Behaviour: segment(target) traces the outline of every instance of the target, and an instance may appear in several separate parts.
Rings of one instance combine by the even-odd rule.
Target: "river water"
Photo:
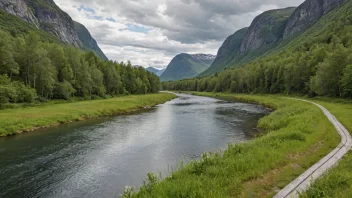
[[[156,172],[164,177],[176,168],[180,160],[186,161],[200,158],[201,153],[216,151],[226,148],[228,143],[236,143],[252,139],[258,133],[255,129],[256,124],[259,119],[268,113],[266,109],[258,105],[239,103],[230,103],[211,98],[179,94],[177,99],[158,106],[150,110],[131,115],[102,118],[62,125],[58,127],[42,130],[7,138],[0,138],[0,197],[58,197],[73,198],[118,197],[123,191],[126,186],[138,186],[142,184],[148,172]]]

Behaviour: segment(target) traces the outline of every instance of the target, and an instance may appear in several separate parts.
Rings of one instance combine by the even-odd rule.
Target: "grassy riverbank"
[[[160,182],[154,175],[149,175],[147,180],[138,193],[132,193],[132,197],[271,197],[279,190],[284,187],[307,169],[336,147],[341,139],[332,125],[318,107],[308,103],[284,98],[277,96],[242,95],[202,93],[196,93],[199,95],[215,97],[230,101],[240,101],[263,104],[276,110],[268,116],[261,119],[258,124],[258,128],[263,131],[263,136],[249,142],[237,145],[230,145],[223,155],[217,154],[205,154],[201,160],[192,162],[173,173],[165,179]],[[126,193],[127,198],[130,193]]]
[[[325,176],[312,185],[312,187],[304,194],[301,197],[307,198],[312,197],[320,197],[343,198],[350,198],[352,194],[352,152],[351,152],[343,158],[338,165],[334,168]],[[344,101],[346,100],[339,101],[323,100],[325,101],[317,100],[313,101],[322,105],[328,109],[345,127],[351,134],[352,130],[352,101]]]
[[[83,120],[94,117],[114,115],[122,114],[135,111],[143,108],[146,106],[153,106],[170,100],[176,97],[174,94],[166,93],[157,93],[159,94],[138,95],[134,95],[102,100],[97,100],[69,103],[45,105],[34,107],[10,109],[0,110],[0,136],[5,136],[12,135],[39,128],[53,126],[63,123],[67,123],[69,122]]]

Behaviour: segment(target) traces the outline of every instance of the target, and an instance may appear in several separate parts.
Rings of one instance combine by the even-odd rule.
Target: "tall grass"
[[[340,162],[339,164],[330,171],[321,179],[314,183],[310,189],[305,193],[300,196],[304,198],[313,197],[349,198],[352,197],[352,152],[349,152]],[[326,99],[322,100],[314,101],[326,107],[345,127],[351,134],[352,130],[352,102],[344,100],[329,100]]]
[[[127,96],[103,100],[86,101],[80,102],[46,105],[34,107],[10,109],[0,110],[0,136],[12,135],[42,127],[47,127],[69,122],[82,120],[93,117],[123,114],[143,108],[146,106],[153,106],[157,104],[163,103],[176,97],[175,95],[167,93],[158,93],[160,94],[137,95]]]
[[[271,96],[245,95],[215,94],[207,93],[196,93],[199,95],[222,98],[231,101],[238,100],[247,102],[260,103],[276,110],[268,116],[261,119],[258,124],[258,128],[263,131],[263,136],[249,142],[235,145],[229,145],[227,150],[222,153],[210,153],[204,154],[201,160],[191,162],[184,167],[174,172],[164,180],[157,180],[149,175],[144,184],[140,188],[138,192],[134,192],[129,188],[123,196],[128,197],[247,197],[271,197],[280,189],[284,187],[339,144],[340,139],[335,130],[320,109],[309,103]]]

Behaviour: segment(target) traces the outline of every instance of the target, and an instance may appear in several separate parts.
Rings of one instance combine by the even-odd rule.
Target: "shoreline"
[[[339,137],[332,125],[316,106],[299,101],[289,100],[284,98],[271,96],[247,95],[213,93],[185,92],[188,94],[211,97],[233,102],[237,101],[265,106],[273,111],[258,122],[257,127],[263,130],[266,134],[248,142],[232,145],[227,148],[221,156],[219,153],[206,153],[200,160],[192,161],[182,168],[175,171],[170,175],[164,179],[160,179],[147,182],[136,191],[136,189],[127,189],[126,193],[132,197],[151,197],[162,194],[166,196],[170,194],[181,194],[186,195],[191,192],[203,197],[214,196],[224,197],[224,195],[240,197],[255,196],[274,196],[279,190],[283,188],[309,167],[313,165],[337,146],[339,142]],[[227,180],[226,184],[222,182]]]
[[[176,98],[176,94],[166,93],[159,93],[155,94],[137,95],[118,97],[110,99],[78,102],[74,103],[70,103],[56,104],[48,106],[43,106],[29,107],[17,109],[8,109],[0,110],[0,118],[5,117],[9,114],[13,118],[17,117],[17,121],[9,120],[8,122],[0,123],[0,129],[5,127],[5,130],[0,131],[0,138],[4,138],[19,135],[26,133],[32,132],[37,130],[55,127],[65,124],[87,120],[107,116],[118,116],[136,112],[148,109],[172,100]],[[77,107],[76,111],[69,108],[69,111],[59,111],[57,116],[53,116],[50,118],[46,117],[46,113],[41,113],[40,110],[42,109],[55,111],[58,107],[69,107],[67,106]],[[21,127],[25,122],[30,123],[27,111],[35,110],[36,114],[34,117],[38,117],[38,120],[33,119],[33,121],[39,121],[43,124],[36,124],[40,126]],[[93,106],[95,105],[100,105],[101,109]],[[16,130],[14,130],[12,125],[15,125]],[[80,106],[87,108],[86,111]],[[107,103],[112,103],[107,107]],[[93,107],[94,111],[90,111]],[[78,115],[71,115],[76,113]],[[19,120],[18,117],[22,117]]]

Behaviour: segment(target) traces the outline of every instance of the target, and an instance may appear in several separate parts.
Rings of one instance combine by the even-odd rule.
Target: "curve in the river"
[[[226,148],[228,143],[240,142],[252,139],[259,133],[255,128],[259,119],[269,113],[265,108],[257,105],[240,103],[231,103],[211,98],[179,94],[178,98],[142,113],[122,116],[102,118],[73,123],[16,136],[0,139],[0,197],[28,197],[73,198],[118,197],[127,185],[138,187],[149,172],[161,173],[165,176],[177,167],[179,161],[198,159],[202,153]]]
[[[341,137],[341,141],[339,145],[331,152],[322,159],[307,170],[301,175],[289,184],[277,194],[274,198],[294,198],[299,197],[299,193],[306,191],[314,181],[321,177],[325,173],[338,163],[347,152],[351,149],[352,145],[352,139],[350,134],[346,128],[323,106],[313,102],[306,100],[296,99],[294,100],[298,100],[311,103],[319,107],[324,113],[329,120],[333,125]]]

